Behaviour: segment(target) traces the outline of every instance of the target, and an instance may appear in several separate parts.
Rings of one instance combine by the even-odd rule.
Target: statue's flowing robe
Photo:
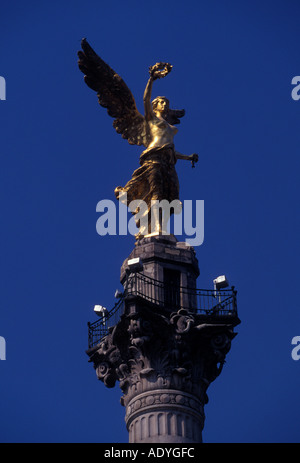
[[[171,202],[174,200],[179,200],[179,182],[175,167],[177,161],[173,144],[167,144],[159,148],[154,148],[143,152],[140,157],[140,161],[141,167],[135,170],[131,178],[124,187],[116,187],[115,194],[118,199],[122,201],[122,194],[127,193],[126,200],[128,206],[133,200],[141,200],[145,202],[148,208],[148,215],[151,208],[151,201],[156,200],[167,200]]]

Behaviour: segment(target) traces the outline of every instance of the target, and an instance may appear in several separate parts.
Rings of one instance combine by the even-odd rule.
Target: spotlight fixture
[[[119,299],[123,297],[124,293],[120,291],[117,289],[116,290],[114,296],[116,299]]]
[[[108,312],[108,310],[104,307],[100,305],[95,305],[94,307],[94,311],[98,316],[103,318],[103,321],[105,321],[106,316]]]
[[[229,283],[225,275],[222,275],[213,280],[214,285],[214,289],[215,291],[219,291],[220,289],[225,288],[229,286]]]
[[[137,258],[129,259],[127,263],[128,267],[130,271],[135,273],[143,270],[143,265],[142,261],[139,257]]]

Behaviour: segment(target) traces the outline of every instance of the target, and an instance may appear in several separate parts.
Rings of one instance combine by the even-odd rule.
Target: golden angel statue
[[[113,126],[118,133],[131,144],[142,145],[146,148],[140,155],[140,167],[134,171],[132,177],[124,187],[116,187],[115,192],[116,198],[128,205],[134,203],[136,207],[132,211],[137,217],[136,221],[139,229],[138,238],[162,229],[159,219],[151,226],[150,214],[152,202],[166,200],[171,203],[175,200],[179,200],[179,182],[175,167],[178,158],[191,161],[193,168],[198,159],[198,154],[186,155],[180,153],[175,150],[173,140],[178,130],[174,125],[180,123],[180,118],[184,116],[185,110],[170,110],[168,98],[162,96],[156,97],[151,103],[151,96],[153,81],[165,77],[171,70],[173,66],[168,63],[157,63],[149,68],[150,77],[147,83],[144,94],[144,117],[137,109],[134,97],[122,78],[107,64],[98,56],[85,39],[81,41],[82,51],[78,51],[79,62],[78,60],[79,69],[85,74],[84,79],[87,85],[96,92],[101,106],[107,109],[108,114],[114,119]],[[140,227],[141,217],[138,213],[140,209],[138,200],[146,204],[147,226]]]

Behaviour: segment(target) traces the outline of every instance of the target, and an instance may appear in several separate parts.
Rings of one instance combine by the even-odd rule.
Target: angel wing
[[[82,49],[78,52],[79,62],[78,60],[79,69],[85,74],[84,79],[87,85],[92,89],[97,92],[99,103],[102,107],[106,108],[109,115],[114,118],[113,126],[119,134],[131,144],[148,146],[149,142],[147,134],[145,117],[137,110],[135,101],[131,92],[121,77],[106,63],[100,58],[84,38],[81,43]]]
[[[166,118],[167,122],[172,125],[179,124],[180,122],[179,118],[181,118],[185,115],[185,111],[184,109],[180,110],[176,110],[170,109]]]

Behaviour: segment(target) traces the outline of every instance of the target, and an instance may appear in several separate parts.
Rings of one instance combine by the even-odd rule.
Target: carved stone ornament
[[[130,417],[138,415],[150,409],[168,406],[168,410],[178,409],[179,404],[182,408],[190,409],[189,413],[201,416],[204,421],[203,405],[208,401],[206,391],[210,383],[215,380],[221,372],[227,354],[230,349],[231,341],[235,335],[231,325],[221,324],[204,324],[199,322],[197,315],[182,309],[177,312],[169,313],[158,313],[144,306],[135,313],[122,315],[120,322],[113,328],[112,332],[103,339],[100,344],[88,352],[90,359],[94,364],[97,376],[107,387],[114,387],[117,380],[123,393],[121,404],[127,407],[126,421],[130,423]]]

